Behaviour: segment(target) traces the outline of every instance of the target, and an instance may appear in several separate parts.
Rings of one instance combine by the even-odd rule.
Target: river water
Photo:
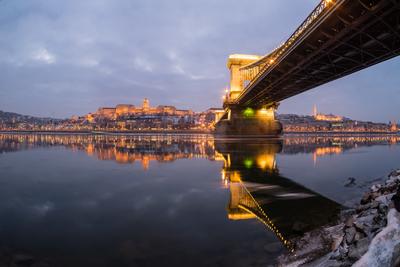
[[[286,251],[296,253],[290,239],[337,219],[340,210],[354,205],[361,195],[371,184],[381,180],[393,169],[400,167],[400,138],[392,136],[286,136],[282,139],[266,140],[246,140],[216,139],[209,135],[154,136],[150,135],[114,136],[90,135],[0,134],[0,265],[19,261],[24,266],[93,266],[267,266],[275,264],[277,256]]]

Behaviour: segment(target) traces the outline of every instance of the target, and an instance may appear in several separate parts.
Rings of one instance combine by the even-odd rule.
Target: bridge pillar
[[[215,128],[215,133],[219,135],[231,136],[258,137],[271,137],[280,135],[282,131],[282,126],[275,118],[275,111],[278,105],[278,104],[269,105],[268,107],[244,107],[235,103],[235,102],[244,89],[251,76],[243,74],[241,68],[258,60],[262,57],[255,55],[234,54],[229,56],[227,66],[230,71],[230,92],[225,97],[224,107],[225,109],[223,116],[217,118],[217,122]]]
[[[279,136],[282,132],[282,126],[280,122],[275,119],[275,107],[263,108],[255,108],[235,106],[230,106],[227,111],[224,117],[217,122],[215,129],[215,134],[219,135],[230,136],[255,137],[274,137]]]

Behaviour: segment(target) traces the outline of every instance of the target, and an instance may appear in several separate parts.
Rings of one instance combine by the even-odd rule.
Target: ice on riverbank
[[[334,226],[326,227],[305,234],[302,238],[292,241],[296,247],[295,254],[291,254],[283,255],[278,259],[280,266],[355,266],[359,267],[376,266],[388,267],[400,265],[400,214],[393,206],[392,199],[400,185],[400,170],[392,172],[384,184],[377,184],[372,186],[369,192],[365,193],[360,202],[361,204],[353,210],[346,211],[342,217],[342,222]]]
[[[367,253],[362,256],[360,260],[356,262],[353,266],[356,267],[361,267],[378,266],[382,267],[391,266],[398,266],[399,262],[400,252],[400,213],[393,208],[389,210],[387,217],[387,226],[378,234],[374,238],[369,246]]]

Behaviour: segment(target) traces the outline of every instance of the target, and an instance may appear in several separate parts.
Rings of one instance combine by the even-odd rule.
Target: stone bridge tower
[[[241,70],[242,67],[259,60],[262,57],[255,55],[250,55],[234,54],[229,56],[227,66],[230,71],[230,89],[224,100],[224,105],[225,113],[216,124],[215,133],[219,135],[234,136],[243,136],[250,137],[255,136],[259,137],[278,136],[282,131],[282,126],[275,118],[275,111],[278,105],[276,104],[266,107],[246,106],[240,105],[235,102],[246,87],[247,83],[250,82],[251,76],[243,74]]]

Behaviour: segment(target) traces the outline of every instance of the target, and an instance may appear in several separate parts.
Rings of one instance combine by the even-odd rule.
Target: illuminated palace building
[[[313,116],[315,120],[320,121],[327,121],[338,122],[343,121],[343,118],[344,117],[331,114],[325,114],[319,113],[318,114],[316,105],[314,105],[313,112]]]
[[[129,104],[120,104],[114,107],[101,107],[94,113],[90,113],[82,117],[74,116],[66,123],[63,126],[68,129],[80,129],[89,128],[89,130],[175,130],[206,130],[211,128],[215,120],[215,115],[217,111],[210,109],[204,112],[196,113],[191,110],[185,109],[178,109],[174,106],[166,105],[159,105],[153,108],[150,104],[149,99],[145,98],[141,106],[136,106]]]
[[[137,107],[133,105],[129,104],[120,104],[115,107],[100,107],[94,114],[90,113],[86,115],[87,120],[90,121],[97,117],[109,119],[113,120],[119,117],[129,116],[134,115],[155,115],[160,114],[174,116],[172,115],[181,116],[189,116],[193,115],[193,111],[189,110],[183,110],[177,109],[173,106],[160,105],[156,107],[151,107],[150,104],[149,99],[145,98],[141,107]]]

